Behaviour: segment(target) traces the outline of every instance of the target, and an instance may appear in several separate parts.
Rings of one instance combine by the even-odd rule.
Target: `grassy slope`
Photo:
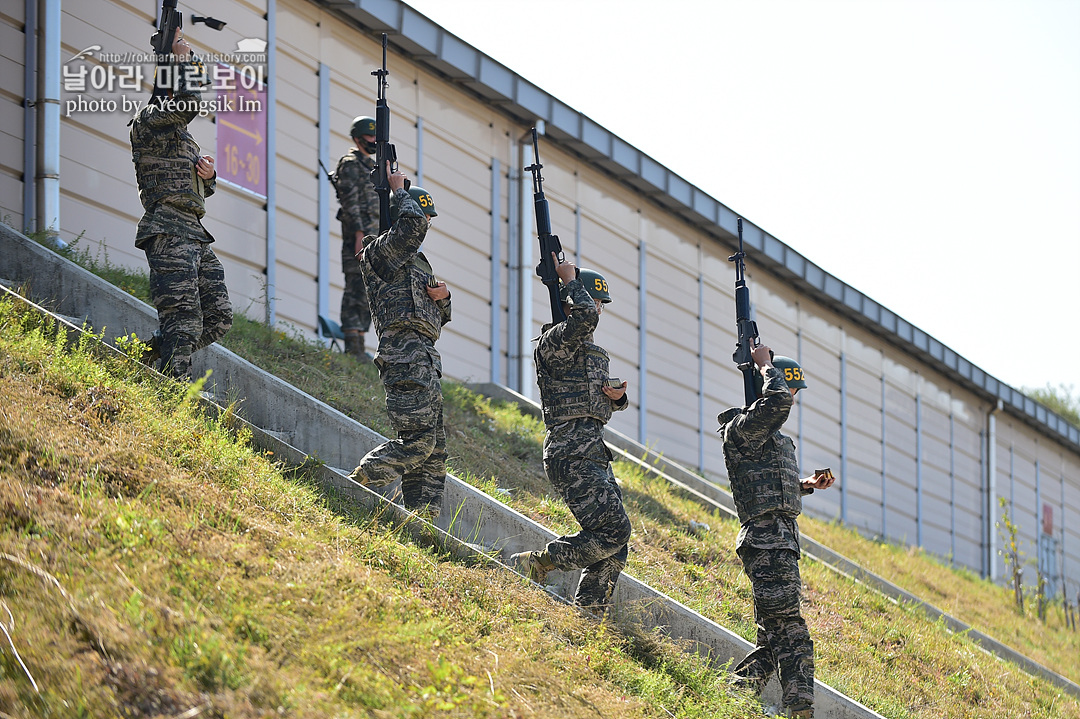
[[[961,637],[953,637],[917,612],[900,607],[809,562],[803,562],[806,585],[805,611],[817,644],[819,677],[889,716],[1080,716],[1078,704],[1050,687],[989,656]],[[643,476],[630,466],[617,467],[635,527],[629,571],[749,638],[753,633],[749,588],[731,548],[738,528],[671,493],[666,485]],[[542,426],[514,409],[479,398],[453,383],[446,383],[448,442],[454,472],[495,495],[496,486],[513,491],[509,503],[552,528],[572,531],[577,528],[562,503],[552,499],[538,459]],[[901,550],[909,569],[901,571],[879,557],[895,550],[869,542],[842,528],[807,520],[804,529],[870,568],[919,593],[969,622],[1076,680],[1076,635],[1050,624],[1049,631],[1035,620],[1011,613],[1007,592],[963,572],[952,572],[918,553]],[[374,369],[242,319],[223,343],[263,367],[384,433],[388,431],[382,409],[382,393]],[[702,536],[685,531],[691,520],[708,522],[714,530]],[[965,598],[961,601],[940,601],[941,596]],[[137,280],[112,281],[135,287]],[[945,595],[926,590],[944,586]]]
[[[962,637],[953,636],[916,610],[900,607],[808,560],[803,569],[806,586],[805,612],[816,640],[818,677],[890,717],[985,716],[988,710],[1000,716],[1080,716],[1080,705],[1043,682],[1035,681],[1012,666],[1001,663]],[[753,635],[750,589],[733,550],[738,524],[704,512],[699,506],[671,491],[666,483],[646,476],[628,464],[615,464],[635,529],[627,571],[750,639]],[[557,531],[576,532],[577,526],[562,502],[552,498],[540,463],[541,424],[510,406],[481,398],[449,381],[445,385],[450,465],[456,474]],[[382,393],[375,370],[281,333],[268,342],[263,326],[241,322],[223,343],[254,362],[384,433],[388,430],[382,410]],[[1075,674],[1075,633],[1043,631],[1039,622],[1010,615],[1005,591],[964,573],[953,573],[915,552],[916,572],[931,576],[942,570],[967,589],[985,609],[981,630],[1012,638],[1018,621],[1032,638],[1042,631],[1042,657],[1059,672]],[[879,546],[843,529],[833,528],[850,539],[840,550],[857,559],[881,551]],[[707,522],[713,530],[702,536],[689,531],[690,521]],[[830,525],[806,520],[815,536]],[[509,499],[496,488],[512,490]],[[314,365],[321,367],[318,374],[308,371]]]
[[[0,622],[12,641],[0,637],[0,716],[174,716],[198,707],[202,716],[555,717],[748,717],[757,715],[749,698],[730,695],[721,676],[667,642],[613,633],[608,625],[585,619],[506,571],[461,564],[401,538],[378,519],[322,499],[302,476],[293,476],[194,410],[188,392],[128,362],[95,357],[89,342],[69,353],[10,303],[0,303],[0,537]]]

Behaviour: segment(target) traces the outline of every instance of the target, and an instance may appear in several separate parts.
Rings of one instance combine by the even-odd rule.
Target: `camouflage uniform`
[[[161,336],[161,369],[181,379],[189,375],[192,353],[219,340],[232,326],[232,312],[222,266],[210,246],[214,239],[201,223],[205,210],[204,199],[215,191],[216,175],[205,181],[195,173],[201,150],[186,127],[198,114],[200,91],[183,68],[196,62],[180,64],[175,73],[179,81],[172,97],[150,102],[137,113],[131,123],[130,139],[140,197],[145,212],[138,226],[135,245],[146,253],[150,272],[151,298],[158,312]]]
[[[411,509],[429,508],[438,511],[445,479],[446,448],[441,385],[442,367],[440,355],[434,346],[444,325],[451,320],[451,303],[449,298],[433,302],[427,292],[428,281],[433,275],[432,268],[419,248],[426,234],[427,220],[422,210],[405,189],[395,193],[399,217],[390,230],[377,238],[367,236],[359,263],[372,300],[374,325],[379,336],[379,349],[375,359],[386,393],[386,406],[390,421],[399,436],[375,448],[362,458],[352,476],[362,483],[377,487],[386,486],[401,477],[404,505]]]
[[[725,462],[741,526],[736,548],[753,588],[757,634],[756,648],[733,670],[741,683],[760,692],[772,674],[779,671],[784,706],[790,710],[808,712],[798,716],[812,716],[814,676],[813,643],[800,612],[801,581],[798,564],[801,554],[796,516],[801,512],[802,496],[814,490],[801,488],[794,441],[779,432],[794,402],[780,369],[768,368],[762,396],[747,409],[732,407],[719,415]]]
[[[549,480],[565,501],[582,528],[577,534],[558,537],[548,544],[545,551],[555,569],[565,570],[584,568],[575,599],[576,605],[598,609],[608,606],[617,580],[626,564],[631,525],[622,504],[621,492],[610,467],[611,455],[604,441],[604,426],[614,410],[624,410],[629,403],[626,396],[616,403],[602,393],[601,388],[608,377],[608,354],[591,340],[599,318],[593,301],[580,280],[575,279],[566,286],[575,308],[564,323],[544,325],[534,353],[544,419],[547,429],[543,452],[544,465]]]
[[[334,176],[335,189],[341,206],[336,217],[341,221],[343,242],[341,255],[342,267],[345,277],[345,288],[341,305],[340,317],[342,329],[367,332],[371,323],[371,315],[368,298],[359,263],[355,255],[355,236],[358,231],[371,236],[377,236],[379,228],[379,199],[370,180],[370,173],[374,166],[374,158],[355,147],[340,158]]]

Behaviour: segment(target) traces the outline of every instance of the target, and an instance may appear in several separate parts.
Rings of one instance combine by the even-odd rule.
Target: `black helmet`
[[[782,372],[786,383],[789,388],[796,389],[805,389],[807,386],[805,379],[805,374],[799,363],[794,359],[784,356],[775,355],[772,359],[773,365]],[[763,390],[763,380],[760,373],[755,373],[755,387],[759,396],[760,396]]]
[[[609,292],[608,284],[605,278],[599,273],[592,269],[579,268],[577,277],[581,280],[587,292],[594,300],[598,300],[604,304],[612,302]],[[560,289],[560,298],[563,303],[569,303],[569,295],[564,284]]]
[[[355,118],[352,122],[350,130],[350,134],[352,138],[358,139],[365,135],[370,135],[374,136],[376,133],[376,119],[366,116],[360,116]]]
[[[412,185],[407,191],[420,207],[427,216],[434,217],[438,215],[435,208],[435,204],[431,195],[427,191],[420,187]],[[397,220],[398,212],[397,203],[393,195],[391,195],[390,214],[391,224]]]

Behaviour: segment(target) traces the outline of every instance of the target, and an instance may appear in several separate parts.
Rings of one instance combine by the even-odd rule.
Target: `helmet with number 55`
[[[420,187],[413,185],[407,191],[428,217],[434,217],[438,215],[435,209],[435,204],[433,198],[427,191]],[[398,215],[398,210],[396,198],[392,195],[391,197],[390,216],[391,223],[396,222]]]
[[[612,302],[609,292],[608,284],[606,280],[602,275],[595,271],[590,269],[580,268],[578,271],[578,279],[580,279],[589,295],[595,300],[599,300],[601,303],[606,304]],[[568,300],[568,293],[564,285],[560,290],[560,298],[565,304]]]

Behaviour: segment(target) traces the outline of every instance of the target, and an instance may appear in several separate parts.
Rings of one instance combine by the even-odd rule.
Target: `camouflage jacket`
[[[603,428],[612,411],[624,410],[629,404],[625,394],[619,402],[611,401],[600,389],[608,374],[608,357],[606,352],[592,341],[599,317],[593,301],[580,280],[575,279],[566,286],[575,308],[564,322],[545,324],[538,339],[534,354],[547,433],[544,444],[544,458],[580,456],[610,462],[610,455],[604,443]],[[571,404],[576,408],[565,412],[565,403]],[[573,385],[581,385],[576,391]]]
[[[201,96],[198,79],[191,74],[194,68],[203,66],[196,61],[172,65],[177,84],[171,97],[148,103],[136,113],[131,123],[130,139],[141,201],[145,211],[137,229],[136,246],[141,248],[149,238],[159,234],[168,234],[204,242],[212,242],[213,238],[199,222],[205,213],[204,198],[212,195],[216,187],[216,174],[207,181],[197,176],[196,165],[200,156],[200,148],[186,127],[198,115]]]
[[[355,233],[360,230],[365,235],[378,235],[380,214],[379,199],[370,180],[370,174],[374,166],[374,159],[355,147],[339,159],[334,175],[334,184],[338,200],[341,206],[336,216],[343,224],[343,239],[348,245],[355,241]]]
[[[404,347],[404,337],[415,335],[432,344],[439,339],[442,326],[451,320],[451,298],[435,301],[427,294],[428,281],[434,274],[425,256],[418,251],[427,232],[426,216],[408,192],[402,189],[397,191],[394,198],[399,208],[397,221],[379,237],[366,237],[359,259],[372,313],[372,319],[380,339],[379,356],[389,362],[411,361],[394,347]]]
[[[798,529],[794,519],[801,511],[801,496],[814,490],[801,487],[794,442],[779,431],[788,417],[794,402],[781,371],[771,367],[766,373],[762,396],[747,408],[736,407],[726,410],[718,416],[726,466],[737,511],[743,526],[736,546],[747,544],[761,548],[789,548],[798,550]]]

